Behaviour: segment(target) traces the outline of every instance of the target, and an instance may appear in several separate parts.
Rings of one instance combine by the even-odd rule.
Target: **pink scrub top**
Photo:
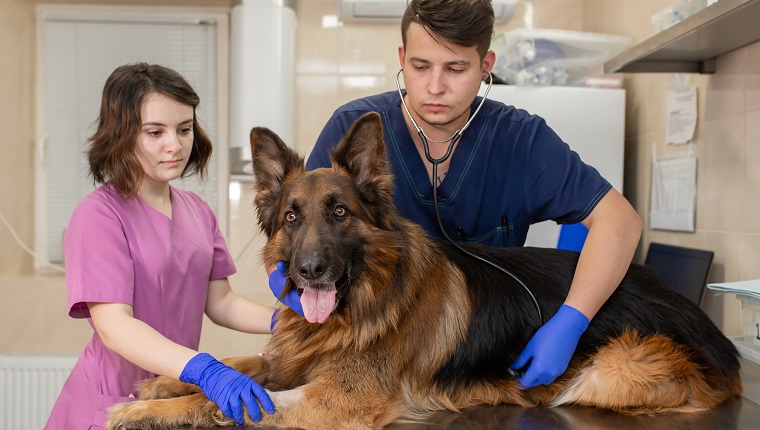
[[[232,275],[236,270],[215,216],[207,203],[194,193],[171,187],[172,220],[137,197],[126,199],[109,183],[95,190],[79,203],[72,216],[65,234],[64,248],[69,316],[76,318],[87,318],[92,327],[87,302],[122,303],[132,305],[134,317],[145,322],[170,340],[192,349],[198,349],[209,282]],[[103,428],[107,416],[106,408],[116,403],[133,400],[129,395],[135,393],[135,382],[156,376],[140,368],[108,349],[95,331],[65,384],[44,430],[82,430]]]

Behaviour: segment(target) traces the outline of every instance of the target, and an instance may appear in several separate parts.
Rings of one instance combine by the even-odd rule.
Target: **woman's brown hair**
[[[195,91],[179,73],[167,67],[142,63],[122,65],[114,70],[107,80],[103,90],[97,130],[89,140],[89,147],[87,153],[91,175],[95,183],[112,182],[127,198],[136,195],[142,182],[144,171],[134,151],[141,125],[141,108],[146,95],[153,93],[160,93],[180,103],[193,107],[193,145],[188,163],[180,177],[198,174],[205,179],[208,164],[213,150],[212,142],[199,124],[195,112],[200,100]]]
[[[402,18],[401,29],[403,46],[406,47],[406,37],[408,28],[412,22],[419,24],[435,39],[440,42],[446,42],[465,47],[476,47],[482,61],[488,51],[493,36],[494,14],[491,0],[412,0],[406,8]]]

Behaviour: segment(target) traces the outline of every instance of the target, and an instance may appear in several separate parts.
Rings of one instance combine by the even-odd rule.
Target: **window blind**
[[[175,186],[196,192],[219,214],[219,204],[227,204],[218,193],[219,179],[218,158],[222,152],[218,146],[217,47],[216,24],[210,21],[149,21],[109,19],[69,19],[51,18],[45,21],[44,50],[43,106],[45,140],[44,153],[44,165],[46,180],[46,231],[37,233],[46,235],[47,255],[50,262],[62,262],[63,235],[71,215],[78,202],[94,189],[86,158],[87,140],[95,131],[102,89],[106,79],[115,68],[126,63],[143,62],[160,64],[175,69],[185,77],[199,95],[201,101],[196,115],[215,144],[206,182],[195,176],[174,182]]]

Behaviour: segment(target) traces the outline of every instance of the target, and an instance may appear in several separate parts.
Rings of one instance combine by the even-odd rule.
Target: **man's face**
[[[452,124],[455,129],[460,127],[467,121],[470,106],[477,94],[485,69],[490,70],[494,62],[495,54],[490,50],[482,62],[475,47],[463,47],[447,43],[443,45],[429,35],[423,27],[413,22],[407,30],[406,47],[399,47],[399,57],[401,65],[404,69],[404,82],[407,92],[407,104],[417,117],[429,125],[448,129],[447,125]]]

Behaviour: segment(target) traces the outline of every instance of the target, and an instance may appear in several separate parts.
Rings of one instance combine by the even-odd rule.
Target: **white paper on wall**
[[[697,160],[695,156],[686,156],[688,157],[653,161],[650,219],[651,228],[656,229],[683,231],[691,232],[695,231],[696,185],[696,176]]]
[[[684,144],[692,140],[696,126],[697,118],[697,95],[695,86],[690,86],[676,91],[671,91],[667,93],[666,143],[677,145]]]

